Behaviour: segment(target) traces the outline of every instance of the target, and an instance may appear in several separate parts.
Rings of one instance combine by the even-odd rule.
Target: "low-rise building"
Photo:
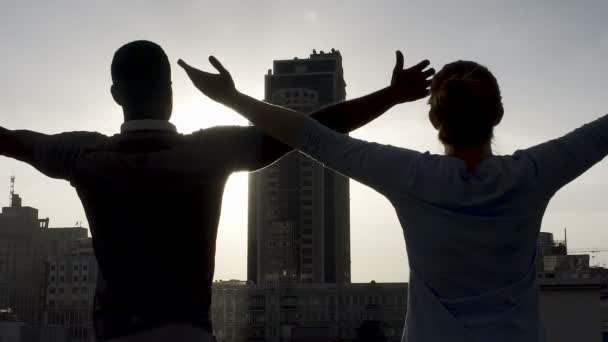
[[[5,308],[0,310],[0,342],[22,342],[21,337],[21,331],[25,323],[19,320],[15,314],[13,313],[11,309]]]
[[[38,217],[38,209],[22,205],[22,199],[12,191],[10,206],[1,208],[0,218],[0,307],[11,308],[25,323],[40,324],[42,303],[44,298],[45,264],[48,257],[62,255],[67,252],[74,240],[88,237],[88,229],[81,227],[49,228],[49,218],[42,219]]]
[[[68,328],[69,341],[91,341],[93,336],[92,312],[98,269],[92,246],[91,238],[87,238],[76,241],[71,252],[65,255],[49,258],[47,263],[45,300],[44,307],[44,328]]]
[[[598,277],[588,277],[574,278],[568,279],[564,278],[558,279],[541,279],[540,284],[540,311],[547,335],[547,341],[556,342],[594,342],[602,340],[602,316],[600,298],[601,284]]]
[[[354,339],[357,335],[357,330],[364,321],[379,321],[386,336],[392,341],[400,341],[407,304],[407,283],[377,283],[325,284],[268,284],[258,285],[237,281],[215,282],[213,288],[212,316],[214,324],[214,331],[220,341],[325,341],[329,338]]]
[[[220,342],[255,341],[280,342],[311,341],[354,341],[359,327],[365,322],[377,322],[388,341],[400,341],[403,331],[407,302],[407,283],[375,283],[325,284],[255,285],[240,281],[214,282],[212,314],[215,334]],[[598,342],[601,338],[600,282],[598,278],[582,276],[578,278],[541,279],[539,284],[541,317],[550,342]]]

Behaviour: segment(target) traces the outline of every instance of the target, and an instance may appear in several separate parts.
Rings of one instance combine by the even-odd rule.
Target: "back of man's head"
[[[150,41],[139,40],[128,43],[117,50],[114,55],[111,66],[111,74],[113,83],[112,93],[116,102],[124,108],[126,118],[131,119],[166,119],[170,117],[172,105],[171,74],[170,64],[167,56],[160,46]]]

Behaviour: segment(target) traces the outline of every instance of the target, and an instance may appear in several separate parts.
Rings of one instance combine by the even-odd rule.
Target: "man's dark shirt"
[[[108,339],[169,323],[186,322],[211,331],[209,313],[217,231],[224,185],[230,174],[236,171],[256,170],[274,161],[287,152],[288,148],[251,127],[228,126],[210,128],[186,135],[178,134],[170,123],[156,120],[125,123],[121,134],[109,137],[96,133],[80,132],[66,133],[50,136],[37,150],[34,166],[49,176],[68,180],[75,187],[84,207],[88,219],[101,276],[98,281],[94,311],[95,331],[98,339]]]

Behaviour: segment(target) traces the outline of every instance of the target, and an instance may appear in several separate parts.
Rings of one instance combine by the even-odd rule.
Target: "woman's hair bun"
[[[493,128],[499,116],[502,116],[502,103],[497,81],[488,69],[474,62],[460,61],[446,65],[434,78],[431,87],[431,97],[429,101],[432,110],[439,122],[439,137],[442,142],[453,146],[460,145],[469,145],[485,143],[493,137]]]

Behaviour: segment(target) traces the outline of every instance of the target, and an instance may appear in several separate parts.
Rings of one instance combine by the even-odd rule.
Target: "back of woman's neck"
[[[472,174],[476,170],[478,165],[484,160],[489,158],[493,156],[491,145],[490,142],[486,144],[482,145],[456,146],[458,147],[445,145],[445,155],[457,158],[462,160],[465,162],[468,172]]]

